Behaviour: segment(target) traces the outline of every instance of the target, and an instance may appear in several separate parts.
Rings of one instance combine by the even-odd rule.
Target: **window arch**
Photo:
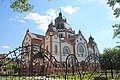
[[[58,24],[57,24],[57,28],[58,30],[60,25]]]
[[[69,39],[71,37],[69,33],[68,36]]]
[[[61,34],[61,39],[63,36],[63,34]]]
[[[64,29],[64,25],[65,24],[61,23],[61,29]]]
[[[64,54],[69,54],[69,48],[68,47],[64,47],[63,50],[63,54],[66,55]]]
[[[46,50],[48,50],[48,44],[46,47]]]
[[[58,37],[63,38],[63,34],[62,33],[58,35],[60,36]]]

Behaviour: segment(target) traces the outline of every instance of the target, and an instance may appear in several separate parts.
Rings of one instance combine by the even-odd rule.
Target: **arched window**
[[[48,46],[46,46],[46,50],[48,50]]]
[[[64,25],[65,24],[61,23],[61,29],[64,29]]]
[[[83,45],[79,44],[78,47],[78,55],[79,53],[82,58],[84,54],[84,49]]]
[[[60,26],[58,25],[60,24],[57,24],[57,28],[58,30]]]
[[[61,38],[61,34],[59,34],[60,39]]]
[[[59,34],[59,37],[62,38],[63,36],[63,34]]]
[[[63,50],[63,54],[69,54],[69,49],[66,47],[64,47]]]
[[[70,38],[70,34],[68,34],[68,38]]]
[[[61,39],[63,36],[63,34],[61,34]]]

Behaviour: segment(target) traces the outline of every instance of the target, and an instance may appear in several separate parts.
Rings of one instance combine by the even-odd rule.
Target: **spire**
[[[52,19],[51,22],[48,26],[49,27],[53,27],[54,25]]]
[[[29,32],[29,28],[28,27],[26,32]]]
[[[81,31],[80,28],[78,32],[80,35]]]
[[[89,39],[89,44],[92,44],[90,45],[94,44],[94,39],[91,35],[91,33]]]
[[[60,7],[59,17],[60,16],[62,16],[61,9]]]

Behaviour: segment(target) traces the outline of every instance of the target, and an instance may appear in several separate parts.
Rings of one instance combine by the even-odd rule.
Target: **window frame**
[[[69,47],[66,46],[63,48],[63,54],[66,55],[70,54],[70,50]],[[67,49],[67,54],[64,50],[66,49]]]
[[[83,44],[79,43],[77,48],[78,56],[83,57],[85,54],[85,46]],[[82,49],[82,51],[79,50]],[[80,49],[80,47],[81,47],[81,48]]]

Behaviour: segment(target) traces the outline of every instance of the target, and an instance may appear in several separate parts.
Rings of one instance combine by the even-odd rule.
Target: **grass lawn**
[[[88,72],[89,73],[82,73],[81,75],[78,73],[71,74],[73,73],[70,74],[70,73],[65,76],[66,75],[64,74],[57,74],[59,75],[54,74],[48,75],[45,77],[50,78],[53,80],[58,79],[59,80],[60,79],[64,80],[62,79],[66,79],[64,78],[66,77],[67,80],[71,79],[69,80],[73,79],[72,80],[76,79],[74,80],[80,80],[81,77],[81,80],[89,80],[89,78],[108,78],[105,80],[109,79],[108,80],[112,79],[111,72],[108,70],[106,74],[105,71],[96,72],[92,73]],[[38,80],[37,77],[39,78],[39,76],[36,76],[36,78],[34,77],[27,77],[23,78],[25,77],[19,77],[21,78],[17,77],[17,76],[12,78],[11,76],[11,78],[7,76],[6,78],[5,76],[3,77],[0,76],[0,80]],[[120,71],[118,72],[119,74],[118,74],[114,71],[113,70],[114,75],[113,75],[115,80],[120,80],[120,76],[118,75],[120,75]]]
[[[6,77],[7,78],[0,78],[0,80],[38,80],[34,78],[17,78],[19,77],[14,78],[10,78]]]
[[[87,73],[82,73],[81,75],[81,79],[84,80],[89,80],[91,78],[98,78],[102,79],[100,78],[108,79],[108,80],[112,79],[111,74],[111,73],[109,70],[106,77],[105,72],[99,72],[89,73],[91,72]],[[71,79],[74,80],[72,79],[79,80],[80,80],[80,74],[78,73],[74,74],[67,74],[66,77],[67,79]],[[48,77],[50,77],[56,79],[54,78],[65,79],[65,75],[63,74],[57,75],[53,74]],[[114,79],[116,80],[120,80],[120,76],[118,76],[117,73],[116,75],[114,71]]]

